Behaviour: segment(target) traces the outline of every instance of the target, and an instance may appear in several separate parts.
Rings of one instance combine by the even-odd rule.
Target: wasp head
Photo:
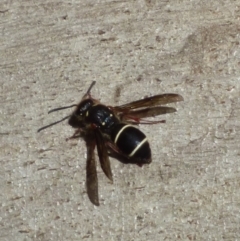
[[[81,101],[73,113],[70,117],[68,121],[69,125],[70,125],[74,128],[81,128],[85,127],[87,123],[86,122],[86,117],[89,109],[94,105],[94,101],[91,99],[86,99],[82,101]]]

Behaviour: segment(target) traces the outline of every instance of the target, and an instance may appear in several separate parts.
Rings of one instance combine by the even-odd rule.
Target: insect
[[[139,100],[126,104],[114,107],[101,104],[98,100],[92,98],[90,91],[96,82],[94,80],[79,104],[53,109],[49,111],[49,113],[73,107],[75,107],[75,109],[71,115],[67,116],[60,120],[49,125],[43,127],[38,130],[39,132],[49,127],[68,119],[69,125],[76,129],[75,133],[69,139],[81,137],[85,140],[87,148],[86,175],[86,184],[88,197],[93,204],[97,206],[99,205],[98,187],[98,181],[96,169],[96,165],[94,151],[96,146],[101,167],[103,171],[109,180],[113,181],[109,158],[109,154],[115,154],[124,159],[126,163],[133,163],[140,166],[151,162],[151,151],[149,143],[144,133],[134,126],[140,124],[149,124],[164,123],[164,120],[153,121],[142,119],[146,117],[152,117],[163,114],[176,112],[175,108],[163,106],[162,105],[175,102],[183,101],[183,97],[177,94],[166,94],[158,95]]]

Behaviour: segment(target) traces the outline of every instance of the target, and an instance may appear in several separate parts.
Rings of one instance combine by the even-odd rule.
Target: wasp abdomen
[[[149,143],[145,135],[138,129],[131,125],[123,124],[124,123],[120,123],[116,125],[115,125],[113,129],[111,134],[111,138],[114,143],[119,149],[122,153],[131,159],[136,161],[139,164],[150,163],[151,161],[151,152]]]

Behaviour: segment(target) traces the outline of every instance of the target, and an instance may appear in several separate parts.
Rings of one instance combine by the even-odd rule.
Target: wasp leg
[[[66,137],[66,141],[70,140],[71,139],[75,139],[81,137],[83,132],[81,128],[77,129],[71,137],[67,138]]]

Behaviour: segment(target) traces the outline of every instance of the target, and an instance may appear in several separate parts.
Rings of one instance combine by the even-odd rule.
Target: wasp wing
[[[113,181],[111,168],[109,159],[108,150],[106,146],[106,144],[102,134],[100,131],[101,130],[96,129],[95,131],[95,135],[97,146],[98,154],[101,166],[103,171],[108,178],[112,181]]]
[[[175,94],[171,94],[171,93],[169,94],[163,94],[154,96],[139,100],[129,103],[119,106],[114,107],[115,110],[121,112],[126,112],[130,110],[140,108],[157,106],[175,102],[183,101],[183,97],[181,95]]]
[[[154,117],[160,115],[166,114],[168,113],[172,113],[176,112],[176,109],[171,107],[159,106],[156,107],[148,108],[137,110],[131,110],[127,112],[122,114],[122,118],[123,120],[132,119],[139,119],[149,117]]]
[[[94,137],[90,137],[86,140],[87,148],[87,155],[86,174],[86,181],[87,193],[90,200],[94,205],[99,206],[98,187],[98,181],[96,168],[95,155],[94,156],[95,142]]]

